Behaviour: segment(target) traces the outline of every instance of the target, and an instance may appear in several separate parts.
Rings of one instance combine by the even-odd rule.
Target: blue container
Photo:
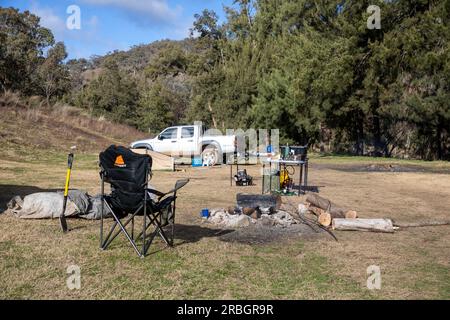
[[[202,209],[201,212],[201,217],[204,218],[209,218],[209,209]]]
[[[203,164],[201,155],[200,157],[193,157],[192,162],[192,167],[201,167]]]

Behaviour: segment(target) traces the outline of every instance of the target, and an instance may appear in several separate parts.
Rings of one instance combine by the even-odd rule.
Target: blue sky
[[[143,44],[162,39],[173,39],[178,40],[187,37],[194,18],[194,13],[199,13],[204,9],[210,9],[215,11],[221,20],[224,20],[223,5],[231,6],[233,0],[83,0],[0,0],[0,6],[18,8],[22,11],[27,10],[41,17],[41,25],[51,29],[57,41],[64,41],[70,58],[87,58],[94,54],[101,55],[116,49],[125,50],[134,45]],[[70,14],[66,12],[69,5],[76,5],[80,8],[81,16],[81,30],[69,30],[66,26],[66,21]]]

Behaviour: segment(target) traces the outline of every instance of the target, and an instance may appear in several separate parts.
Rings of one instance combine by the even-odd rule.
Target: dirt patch
[[[221,236],[218,239],[225,242],[233,242],[251,245],[258,245],[284,241],[290,239],[301,239],[308,240],[327,239],[325,232],[321,231],[317,233],[308,226],[303,224],[298,224],[283,228],[281,227],[272,227],[255,224],[245,228],[239,229]]]
[[[416,165],[382,164],[332,164],[334,163],[326,164],[321,163],[319,164],[314,164],[310,166],[312,169],[321,170],[334,170],[346,172],[366,172],[399,173],[427,173],[446,174],[450,174],[450,168],[442,168],[428,167]]]

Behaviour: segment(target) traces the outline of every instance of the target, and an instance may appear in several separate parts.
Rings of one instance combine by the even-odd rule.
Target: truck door
[[[180,147],[181,155],[184,157],[190,157],[196,153],[197,149],[198,137],[196,137],[196,131],[194,126],[185,126],[181,128]],[[197,134],[198,136],[198,131]]]
[[[179,146],[177,138],[178,138],[178,129],[180,129],[175,127],[173,128],[168,128],[163,131],[158,137],[159,147],[157,151],[169,155],[174,155],[174,156],[178,155],[179,151]]]

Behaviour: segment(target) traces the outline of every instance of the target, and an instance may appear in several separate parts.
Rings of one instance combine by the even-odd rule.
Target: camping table
[[[279,168],[283,165],[285,169],[287,166],[297,166],[299,169],[299,187],[298,196],[300,196],[302,192],[306,192],[307,185],[308,179],[308,157],[304,160],[293,160],[273,159],[275,160],[269,159],[263,161],[263,169],[262,194],[265,194],[264,185],[265,167],[267,162],[269,165],[269,193],[273,192],[272,191],[272,164],[275,164]],[[303,182],[303,187],[301,186]]]

